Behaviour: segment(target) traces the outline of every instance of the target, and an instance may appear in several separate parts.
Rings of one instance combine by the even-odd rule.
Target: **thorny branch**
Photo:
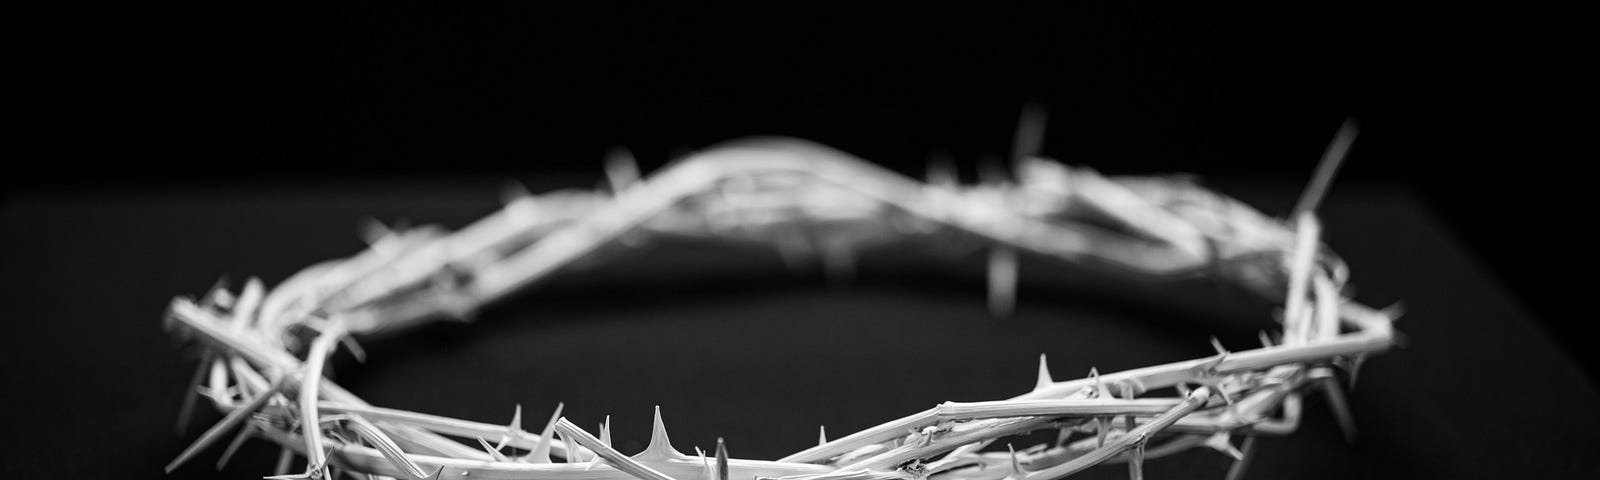
[[[1140,478],[1143,460],[1194,447],[1211,447],[1244,462],[1251,448],[1235,449],[1230,437],[1287,434],[1298,422],[1301,391],[1338,386],[1326,380],[1329,365],[1350,366],[1393,345],[1392,314],[1362,306],[1341,295],[1348,270],[1319,243],[1320,226],[1313,213],[1334,167],[1324,167],[1289,221],[1270,219],[1242,204],[1178,180],[1150,178],[1115,179],[1031,157],[1020,159],[1017,181],[964,186],[951,180],[920,183],[825,147],[797,141],[772,139],[737,143],[691,156],[646,179],[619,155],[607,168],[611,191],[517,194],[503,209],[462,230],[369,228],[370,248],[351,258],[312,266],[269,291],[253,278],[237,295],[219,286],[202,301],[176,298],[168,311],[172,327],[206,345],[196,385],[226,416],[167,466],[169,472],[234,431],[268,439],[307,459],[306,472],[281,478],[326,478],[334,467],[397,478],[447,477],[609,480],[689,480],[783,478],[798,480],[997,480],[1051,480],[1106,462],[1129,462],[1131,477]],[[610,446],[608,425],[598,438],[555,415],[540,435],[521,430],[520,409],[510,425],[495,425],[370,406],[323,376],[324,360],[341,344],[355,350],[354,338],[443,318],[461,318],[606,250],[664,235],[771,244],[789,259],[820,251],[847,256],[893,238],[938,236],[952,231],[974,235],[991,243],[990,304],[999,317],[1014,305],[1016,251],[1117,268],[1136,276],[1209,272],[1284,302],[1282,341],[1234,353],[1221,348],[1215,356],[1063,381],[1052,380],[1043,357],[1036,388],[1009,400],[944,404],[771,461],[692,458],[671,447],[658,412],[650,448],[629,458]],[[997,439],[1044,429],[1060,431],[1056,441],[1006,453],[981,450]],[[1338,162],[1354,133],[1347,128],[1336,141],[1328,161]],[[1168,386],[1181,392],[1178,398],[1137,398]],[[510,458],[499,450],[508,445],[536,453]]]

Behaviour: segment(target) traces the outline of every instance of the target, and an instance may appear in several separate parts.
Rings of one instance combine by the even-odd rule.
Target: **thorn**
[[[329,466],[324,463],[313,463],[308,465],[305,472],[297,474],[285,474],[263,477],[264,480],[292,480],[315,479],[329,479]],[[334,447],[330,446],[322,457],[327,458],[327,455],[333,451]]]
[[[944,187],[954,187],[959,185],[959,177],[955,168],[950,159],[942,155],[936,155],[929,159],[926,176],[928,184]]]
[[[230,310],[234,307],[237,299],[235,295],[226,288],[227,279],[224,277],[218,280],[219,286],[210,291],[206,298],[208,302],[223,309]]]
[[[609,447],[612,446],[612,438],[610,424],[611,426],[611,420],[609,415],[606,415],[605,420],[600,427],[601,437],[600,437],[603,444]]]
[[[1128,463],[1130,480],[1143,480],[1143,465],[1145,450],[1145,442],[1142,438],[1133,448],[1130,454],[1130,458]]]
[[[1292,211],[1290,218],[1295,218],[1301,214],[1314,211],[1324,197],[1333,178],[1345,158],[1359,131],[1358,123],[1352,118],[1347,118],[1342,125],[1328,146],[1314,173],[1310,182]]]
[[[1008,176],[1003,166],[992,157],[982,159],[978,167],[979,183],[986,185],[1002,185],[1008,182]]]
[[[1109,420],[1104,416],[1095,416],[1097,435],[1097,447],[1103,447],[1107,438],[1110,425]]]
[[[486,440],[480,436],[476,437],[482,448],[497,462],[508,462],[511,460],[503,454],[497,447],[492,445]]]
[[[1354,443],[1357,435],[1355,423],[1346,398],[1339,386],[1336,379],[1330,376],[1323,380],[1324,384],[1323,392],[1330,407],[1334,413],[1347,442]]]
[[[1072,429],[1066,426],[1059,426],[1056,439],[1054,446],[1060,446],[1065,445],[1072,433]]]
[[[728,455],[726,446],[723,438],[719,437],[717,443],[716,457],[718,476],[718,480],[728,480],[729,476],[728,465]]]
[[[193,415],[195,405],[199,396],[197,391],[212,361],[213,352],[207,351],[202,355],[194,373],[185,390],[186,394],[180,408],[176,428],[177,433],[182,434],[186,430]]]
[[[1009,457],[1012,477],[1021,477],[1024,473],[1022,469],[1020,461],[1012,444],[1008,443],[1007,445],[1009,453]]]
[[[1220,355],[1226,355],[1229,353],[1227,349],[1223,347],[1219,340],[1214,336],[1210,337],[1210,342],[1216,352]]]
[[[827,443],[827,439],[825,426],[819,424],[818,446],[823,445]]]
[[[1132,384],[1125,382],[1118,382],[1118,384],[1121,396],[1125,399],[1133,399],[1136,395]],[[1134,415],[1124,415],[1125,423],[1125,429],[1127,432],[1131,432],[1137,427]]]
[[[675,450],[671,445],[661,414],[661,410],[658,404],[655,409],[651,439],[645,450],[632,458],[646,460],[662,460],[686,458],[686,456]]]
[[[640,181],[641,176],[639,167],[634,157],[629,150],[619,147],[613,149],[608,153],[604,163],[605,173],[610,186],[613,192],[619,194]]]
[[[1346,371],[1348,377],[1347,388],[1354,390],[1361,366],[1362,366],[1368,357],[1364,354],[1358,354],[1353,356],[1341,357],[1335,358],[1333,364]]]
[[[253,424],[248,424],[239,430],[240,431],[225,449],[215,465],[215,469],[221,471],[245,441],[251,437],[257,427]]]
[[[1232,445],[1230,433],[1224,431],[1213,434],[1204,441],[1204,445],[1223,453],[1231,457],[1237,462],[1244,458],[1244,454]]]
[[[1203,362],[1195,367],[1195,372],[1202,375],[1207,375],[1211,374],[1229,357],[1230,353],[1225,350],[1220,348],[1220,344],[1213,339],[1212,345],[1219,350],[1219,354]]]
[[[524,457],[531,463],[551,463],[549,453],[552,446],[552,439],[555,425],[564,407],[564,403],[558,401],[558,406],[552,414],[549,421],[541,432],[539,441],[534,450]]]
[[[215,442],[220,436],[246,420],[252,413],[260,408],[284,386],[286,377],[279,377],[270,387],[251,400],[234,408],[225,417],[202,434],[199,438],[165,466],[165,472],[169,474],[188,460],[208,446]]]
[[[531,193],[523,183],[515,180],[508,180],[502,186],[500,190],[500,199],[502,204],[510,204],[523,198],[532,197]]]
[[[360,363],[365,363],[366,358],[366,353],[362,347],[355,340],[352,335],[343,335],[339,337],[340,342],[349,350],[354,358]]]
[[[1402,301],[1398,301],[1393,304],[1378,311],[1392,322],[1396,321],[1406,313],[1406,307]]]
[[[1038,102],[1028,102],[1022,108],[1013,144],[1012,157],[1013,162],[1024,159],[1038,156],[1042,146],[1046,131],[1047,109]]]
[[[1041,353],[1039,360],[1039,365],[1037,378],[1036,382],[1035,391],[1041,390],[1053,384],[1054,382],[1048,369],[1047,359],[1046,354]]]
[[[1016,301],[1016,289],[1018,281],[1018,261],[1015,249],[1007,247],[998,246],[991,249],[988,264],[989,309],[992,315],[997,318],[1009,318],[1013,313]]]
[[[520,403],[515,404],[513,417],[507,428],[507,432],[502,435],[502,439],[496,444],[495,449],[499,450],[504,448],[514,436],[519,436],[522,431],[521,422],[522,424],[522,411]]]
[[[1263,347],[1272,347],[1273,345],[1272,339],[1271,339],[1269,334],[1264,330],[1260,330],[1258,333],[1258,339],[1261,343]]]
[[[1230,467],[1225,478],[1227,480],[1241,480],[1251,461],[1255,448],[1256,436],[1247,436],[1242,445],[1242,452],[1240,457]]]
[[[394,231],[389,227],[375,218],[367,217],[360,221],[358,234],[363,241],[370,247],[374,247],[380,244],[384,240],[394,235]]]
[[[704,480],[717,480],[715,471],[704,451],[697,446],[695,448],[697,455],[701,461],[705,471]]]
[[[1096,367],[1091,367],[1089,375],[1094,384],[1096,398],[1110,398],[1111,396],[1108,388],[1104,384]]]
[[[227,307],[227,305],[219,305],[230,299],[226,295],[229,282],[227,276],[223,275],[218,278],[205,292],[202,296],[199,306],[203,308],[209,308],[215,306]]]
[[[574,464],[583,463],[582,453],[577,444],[567,435],[562,434],[560,430],[555,431],[557,441],[561,440],[566,447],[564,458],[565,463]]]

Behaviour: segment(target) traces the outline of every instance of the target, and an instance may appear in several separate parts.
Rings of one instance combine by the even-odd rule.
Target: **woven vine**
[[[456,232],[430,227],[402,230],[368,229],[370,248],[349,258],[312,265],[270,290],[253,278],[236,292],[220,287],[197,299],[176,298],[168,311],[169,329],[202,345],[194,388],[225,415],[167,467],[169,472],[233,433],[222,462],[246,439],[263,438],[283,447],[277,478],[324,478],[338,470],[381,478],[505,478],[555,480],[690,480],[776,478],[799,480],[1047,480],[1067,476],[1103,462],[1126,463],[1131,477],[1142,478],[1143,461],[1196,447],[1218,450],[1238,460],[1230,476],[1240,475],[1257,436],[1290,434],[1299,423],[1302,394],[1320,390],[1350,427],[1335,367],[1354,375],[1361,358],[1392,346],[1394,312],[1366,308],[1344,296],[1348,273],[1343,263],[1321,244],[1314,208],[1354,131],[1342,130],[1307,194],[1288,219],[1272,219],[1245,205],[1177,178],[1107,176],[1040,158],[1020,159],[1013,180],[994,178],[964,186],[949,172],[931,171],[927,182],[913,180],[831,149],[798,140],[760,139],[735,142],[689,156],[646,179],[621,155],[606,163],[609,189],[512,195],[503,208]],[[989,252],[989,306],[998,317],[1010,314],[1020,252],[1137,276],[1207,275],[1240,285],[1282,306],[1281,330],[1250,350],[1229,351],[1214,341],[1214,356],[1068,380],[1053,379],[1041,355],[1036,388],[1008,400],[944,404],[770,461],[728,458],[725,451],[682,453],[670,444],[658,410],[652,439],[645,451],[629,456],[611,446],[609,422],[590,432],[554,413],[537,433],[522,429],[520,406],[509,425],[489,424],[372,406],[322,375],[327,357],[342,344],[363,356],[354,338],[442,319],[463,319],[576,263],[666,236],[770,245],[790,261],[818,258],[833,271],[848,270],[856,253],[885,242],[910,238],[978,240]],[[1058,431],[1057,440],[1018,450],[984,449],[997,439],[1038,430]],[[290,473],[295,458],[305,458],[305,469]]]

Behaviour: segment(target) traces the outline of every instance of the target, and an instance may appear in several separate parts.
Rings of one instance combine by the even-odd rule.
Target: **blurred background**
[[[309,262],[355,252],[355,222],[365,216],[440,222],[455,228],[495,207],[494,192],[510,179],[541,189],[596,186],[605,152],[619,146],[632,152],[647,173],[691,151],[747,135],[786,135],[817,141],[920,179],[930,158],[952,162],[969,182],[984,164],[1006,165],[1022,106],[1037,104],[1049,111],[1042,155],[1116,174],[1188,173],[1273,215],[1285,214],[1341,121],[1353,116],[1363,130],[1330,195],[1330,206],[1349,192],[1366,192],[1346,212],[1351,222],[1391,210],[1415,213],[1371,222],[1371,231],[1329,230],[1377,251],[1414,219],[1450,253],[1438,262],[1472,264],[1474,287],[1438,291],[1441,303],[1490,290],[1538,340],[1518,348],[1545,349],[1565,373],[1594,362],[1579,332],[1589,245],[1587,168],[1594,161],[1595,96],[1593,7],[1563,4],[1538,11],[1410,11],[1381,3],[1150,6],[1118,2],[901,8],[587,5],[557,7],[531,2],[512,5],[399,6],[145,6],[45,15],[49,31],[24,47],[27,108],[17,133],[29,147],[4,177],[7,295],[48,298],[85,274],[39,258],[61,257],[160,224],[172,229],[164,240],[128,247],[103,266],[147,272],[174,248],[189,252],[186,286],[163,294],[199,293],[217,272],[280,279]],[[188,368],[171,344],[151,348],[172,355],[144,412],[171,414]],[[8,301],[8,318],[38,316],[44,308]],[[316,234],[339,241],[295,240],[311,228],[347,230]],[[138,302],[153,302],[152,319],[168,297],[140,292]],[[58,272],[55,284],[18,265]],[[644,270],[671,276],[672,259]],[[1462,319],[1462,330],[1502,328]],[[1373,267],[1355,264],[1357,287]],[[47,389],[55,376],[24,377]],[[1386,300],[1413,297],[1401,285]],[[103,236],[67,240],[77,229]],[[161,432],[179,446],[188,438]],[[1417,273],[1417,281],[1450,281]]]
[[[110,189],[129,193],[276,184],[339,184],[391,178],[477,177],[498,179],[563,172],[598,176],[603,151],[628,147],[648,170],[693,149],[750,134],[790,135],[814,140],[918,176],[930,157],[943,155],[971,174],[980,160],[1007,156],[1021,105],[1037,101],[1050,112],[1042,154],[1114,173],[1189,172],[1303,182],[1340,121],[1352,115],[1366,126],[1338,185],[1394,181],[1416,191],[1520,300],[1559,332],[1573,283],[1552,278],[1579,253],[1573,239],[1583,167],[1594,159],[1593,9],[1563,4],[1541,11],[1409,11],[1378,2],[1325,3],[1312,6],[1158,6],[1095,2],[1051,5],[953,8],[590,6],[324,6],[312,9],[203,7],[85,13],[50,36],[36,72],[49,89],[22,93],[46,107],[30,113],[23,131],[48,134],[35,160],[5,176],[8,190]]]

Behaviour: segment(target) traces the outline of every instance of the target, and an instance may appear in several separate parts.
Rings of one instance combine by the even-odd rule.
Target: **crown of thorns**
[[[607,161],[608,191],[517,194],[502,209],[454,233],[437,228],[368,229],[370,248],[352,257],[310,266],[269,291],[255,278],[235,293],[219,286],[197,300],[179,297],[170,304],[168,328],[202,341],[202,358],[191,386],[226,415],[168,465],[168,473],[237,429],[219,464],[248,438],[263,438],[282,445],[277,478],[327,478],[335,468],[380,478],[504,478],[556,480],[713,480],[775,478],[794,480],[1047,480],[1067,476],[1103,462],[1125,462],[1133,479],[1142,478],[1142,461],[1195,447],[1216,449],[1237,459],[1230,476],[1239,475],[1258,435],[1282,435],[1296,430],[1304,393],[1321,390],[1348,431],[1351,424],[1333,368],[1345,368],[1352,382],[1361,358],[1392,346],[1394,312],[1369,308],[1342,296],[1349,272],[1320,242],[1314,208],[1355,133],[1349,125],[1337,136],[1301,202],[1287,219],[1275,219],[1177,177],[1112,177],[1030,156],[1018,161],[1015,179],[961,185],[952,173],[931,171],[929,182],[912,180],[835,150],[796,140],[766,139],[732,143],[686,157],[645,180],[625,154]],[[685,455],[671,445],[657,409],[651,442],[643,452],[628,456],[611,446],[609,419],[593,433],[569,422],[556,411],[538,433],[523,430],[519,405],[509,425],[489,424],[372,406],[323,376],[326,358],[341,344],[363,357],[354,337],[444,319],[461,319],[581,260],[661,235],[763,242],[791,259],[813,254],[833,269],[848,269],[854,252],[880,241],[953,232],[981,238],[989,248],[989,308],[1001,317],[1012,309],[1019,251],[1143,276],[1212,275],[1282,304],[1281,331],[1252,350],[1229,352],[1214,340],[1215,356],[1061,381],[1052,378],[1042,355],[1034,390],[1003,401],[947,403],[832,440],[773,461],[729,458],[720,440],[714,454]],[[999,438],[1047,429],[1059,432],[1056,440],[1020,450],[984,451]],[[296,457],[306,458],[305,471],[287,474]],[[1170,387],[1177,396],[1160,398],[1144,394]],[[189,395],[179,419],[187,418],[196,396]]]

